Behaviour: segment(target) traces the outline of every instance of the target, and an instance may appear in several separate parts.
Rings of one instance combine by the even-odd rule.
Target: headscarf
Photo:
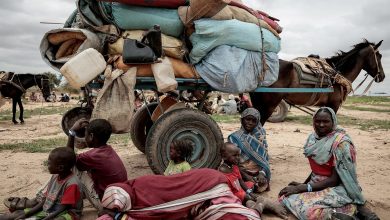
[[[314,132],[310,135],[304,147],[304,155],[307,157],[311,157],[317,164],[321,165],[327,163],[331,157],[333,153],[331,149],[335,147],[334,144],[336,144],[335,139],[340,135],[344,136],[345,132],[343,129],[337,128],[337,120],[336,113],[331,108],[327,107],[320,107],[313,115],[313,120],[319,112],[325,109],[330,112],[333,123],[333,130],[323,138],[319,138],[318,133]]]
[[[257,126],[260,122],[261,116],[259,111],[257,109],[253,108],[248,108],[244,110],[241,115],[241,119],[242,119],[248,116],[252,116],[256,118],[257,120]]]
[[[304,147],[304,155],[314,160],[317,164],[321,165],[326,163],[330,160],[331,156],[334,156],[335,168],[350,198],[357,204],[364,204],[365,200],[361,192],[361,188],[358,183],[357,179],[355,161],[356,154],[354,146],[350,138],[343,129],[337,127],[337,120],[336,113],[330,107],[322,107],[314,113],[313,119],[319,111],[326,109],[330,112],[333,122],[333,131],[326,135],[325,137],[319,138],[315,131],[311,134],[310,134]],[[343,142],[347,142],[349,144],[339,145]]]

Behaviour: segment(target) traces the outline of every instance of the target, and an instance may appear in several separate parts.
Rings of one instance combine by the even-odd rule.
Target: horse
[[[12,121],[14,124],[18,124],[18,122],[15,118],[16,112],[16,105],[18,104],[20,111],[19,119],[22,124],[24,123],[23,117],[23,113],[24,109],[21,99],[22,95],[26,92],[27,89],[33,86],[38,86],[42,93],[45,100],[47,102],[50,95],[50,91],[49,80],[48,76],[41,74],[15,74],[9,71],[5,79],[0,80],[0,94],[4,97],[12,98],[12,112],[13,114]]]
[[[377,83],[384,81],[385,76],[381,61],[382,56],[378,49],[382,42],[375,44],[364,39],[364,41],[353,46],[354,47],[350,51],[346,52],[340,50],[336,55],[325,59],[328,64],[333,67],[341,75],[351,83],[354,81],[362,70],[366,71]],[[333,83],[334,92],[332,93],[274,93],[257,93],[251,92],[250,95],[254,108],[258,109],[261,114],[261,122],[263,125],[272,114],[275,109],[283,99],[290,104],[296,105],[313,106],[326,106],[332,108],[336,113],[347,95],[344,87],[337,83]],[[300,84],[299,76],[294,67],[294,63],[279,59],[279,67],[280,65],[278,80],[269,87],[274,88],[313,88],[315,85],[304,85]]]

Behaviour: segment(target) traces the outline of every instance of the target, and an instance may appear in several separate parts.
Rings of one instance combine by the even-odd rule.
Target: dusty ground
[[[358,172],[360,184],[369,203],[382,219],[386,219],[390,214],[390,167],[389,163],[390,157],[389,143],[390,137],[388,130],[366,131],[360,130],[356,127],[345,127],[357,146],[358,156]],[[311,131],[311,125],[305,125],[289,122],[275,124],[267,123],[265,127],[268,133],[269,151],[272,167],[272,175],[271,190],[268,194],[269,197],[275,198],[282,187],[291,181],[303,181],[309,173],[309,166],[302,153],[302,148],[307,136]],[[49,176],[44,165],[48,153],[32,153],[5,151],[0,151],[0,201],[9,196],[33,196],[35,191]],[[41,115],[26,119],[26,125],[14,125],[9,122],[0,121],[0,144],[17,142],[24,140],[43,138],[64,137],[60,126],[61,114],[54,115]],[[135,148],[130,141],[126,144],[118,145],[113,144],[124,162],[127,169],[129,178],[133,178],[143,175],[152,173],[147,164],[145,156]],[[341,114],[359,118],[370,119],[390,120],[390,113],[384,113],[357,111],[342,109]],[[236,123],[219,123],[225,137],[240,126]],[[84,219],[94,219],[95,213],[87,208],[88,213]],[[30,104],[25,108],[37,108],[43,104]],[[6,208],[0,203],[0,213]],[[263,219],[275,219],[266,215]],[[294,109],[291,114],[300,114]],[[7,109],[5,105],[0,110]]]

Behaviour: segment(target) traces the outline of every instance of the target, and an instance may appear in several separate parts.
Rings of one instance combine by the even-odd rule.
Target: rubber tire
[[[136,111],[132,118],[130,128],[130,136],[132,141],[136,148],[142,152],[143,153],[145,153],[145,145],[148,133],[149,133],[151,126],[152,128],[153,123],[147,109],[148,108],[151,114],[152,114],[158,105],[157,101],[156,103],[151,103],[141,107],[141,108]]]
[[[148,135],[146,143],[146,154],[149,165],[155,174],[163,174],[169,162],[169,149],[172,141],[177,138],[190,139],[195,145],[190,162],[192,168],[203,168],[201,167],[216,168],[220,163],[221,159],[220,154],[220,150],[224,142],[222,133],[216,122],[208,115],[200,111],[192,109],[185,108],[183,109],[176,109],[161,116],[153,125]]]
[[[273,123],[283,122],[287,116],[288,112],[289,106],[283,99],[275,109],[273,113],[268,119],[267,121]]]

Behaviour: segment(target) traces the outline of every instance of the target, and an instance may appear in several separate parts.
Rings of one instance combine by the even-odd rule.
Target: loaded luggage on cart
[[[278,78],[279,68],[280,34],[282,30],[276,19],[263,12],[248,7],[237,0],[192,0],[188,2],[184,0],[156,1],[124,0],[112,2],[77,0],[77,9],[68,19],[64,28],[52,30],[46,33],[42,40],[40,48],[43,59],[52,67],[63,74],[72,86],[84,90],[85,98],[83,104],[65,114],[62,121],[63,130],[66,134],[70,126],[79,118],[105,118],[111,123],[114,133],[123,133],[130,132],[134,145],[147,156],[149,165],[155,173],[162,174],[168,164],[169,150],[172,141],[176,139],[188,139],[195,145],[190,160],[192,167],[216,167],[220,164],[219,150],[224,141],[222,133],[216,122],[209,116],[207,98],[210,91],[218,91],[230,93],[257,92],[331,92],[333,88],[269,88]],[[134,113],[134,89],[155,91],[157,102],[147,103]],[[95,103],[91,95],[94,90],[99,92]]]

